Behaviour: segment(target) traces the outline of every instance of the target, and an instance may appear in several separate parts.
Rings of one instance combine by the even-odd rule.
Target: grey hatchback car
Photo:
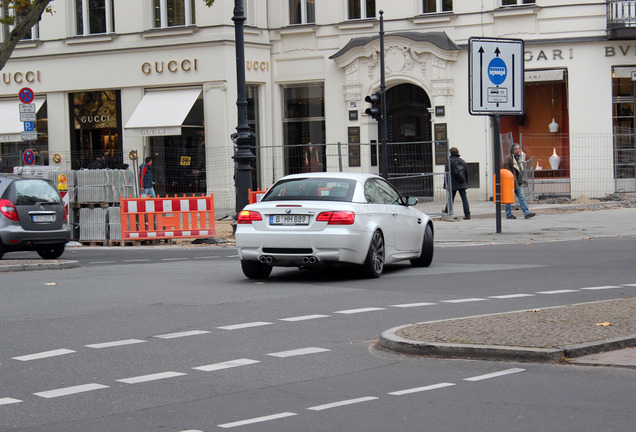
[[[56,259],[64,253],[66,243],[70,240],[71,234],[67,219],[67,213],[58,191],[50,181],[44,179],[12,174],[0,174],[0,260],[6,252],[34,250],[44,259]]]

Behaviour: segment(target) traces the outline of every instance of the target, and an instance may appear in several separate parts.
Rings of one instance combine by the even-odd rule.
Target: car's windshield
[[[44,180],[33,179],[17,180],[13,184],[14,188],[15,204],[18,205],[33,205],[37,203],[60,204],[59,194],[50,183]]]
[[[295,178],[282,181],[274,185],[263,198],[262,201],[295,200],[311,200],[334,201],[340,201],[351,202],[356,184],[355,180],[332,178]]]

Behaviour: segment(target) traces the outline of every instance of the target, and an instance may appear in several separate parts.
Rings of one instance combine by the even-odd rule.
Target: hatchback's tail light
[[[14,204],[10,200],[4,199],[0,199],[0,213],[1,213],[10,220],[19,221],[19,217],[16,209]]]
[[[254,221],[261,221],[262,217],[260,213],[255,211],[244,210],[239,213],[239,214],[237,222],[239,224],[250,224]]]
[[[348,211],[334,211],[332,212],[322,212],[317,216],[316,221],[325,221],[329,224],[336,225],[352,225],[355,220],[355,213]]]

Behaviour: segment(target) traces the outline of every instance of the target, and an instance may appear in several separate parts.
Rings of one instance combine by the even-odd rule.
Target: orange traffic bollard
[[[514,204],[515,200],[514,187],[514,176],[509,170],[505,169],[500,169],[501,181],[501,204]],[[493,196],[493,202],[496,202],[496,184],[497,178],[495,175],[493,178]]]

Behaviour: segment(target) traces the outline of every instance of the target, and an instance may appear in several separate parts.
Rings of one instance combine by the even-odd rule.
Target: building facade
[[[417,181],[399,180],[425,173],[443,173],[449,146],[458,147],[471,170],[470,199],[486,199],[491,196],[494,154],[493,118],[469,115],[469,41],[471,37],[511,38],[524,40],[525,114],[501,118],[501,141],[504,154],[512,142],[522,144],[536,189],[569,196],[600,196],[618,191],[636,191],[634,144],[636,52],[636,1],[512,0],[246,0],[245,55],[249,122],[256,136],[253,188],[264,188],[285,174],[310,171],[379,171],[378,123],[366,113],[365,97],[381,89],[379,11],[384,11],[386,89],[389,175],[404,192],[436,200],[436,178],[423,176]],[[22,165],[24,149],[34,149],[37,164],[82,169],[101,153],[110,169],[127,164],[136,169],[146,156],[152,156],[158,194],[214,193],[217,208],[232,209],[235,203],[233,145],[230,138],[237,124],[233,0],[218,0],[209,8],[200,0],[53,0],[53,14],[45,13],[0,72],[0,154],[9,167]],[[35,92],[37,140],[22,141],[18,92],[26,86]]]

